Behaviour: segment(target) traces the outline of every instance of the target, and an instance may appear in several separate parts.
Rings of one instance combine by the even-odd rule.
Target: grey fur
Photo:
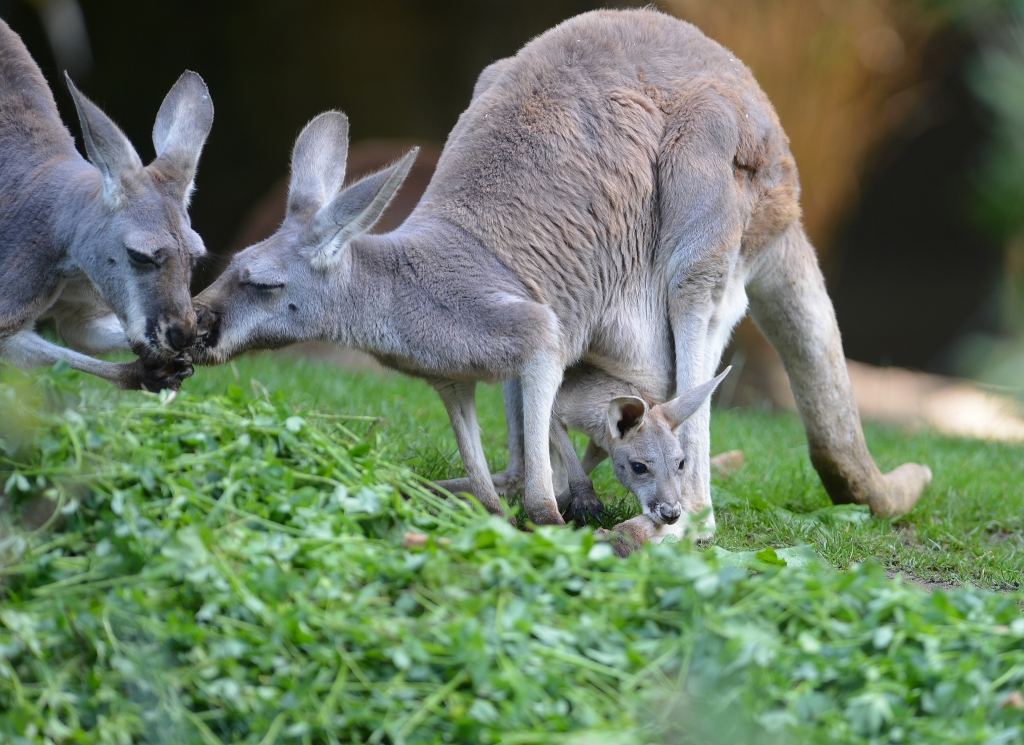
[[[191,229],[186,209],[200,152],[212,122],[213,108],[205,85],[196,73],[184,72],[166,97],[153,127],[157,158],[146,168],[120,128],[66,79],[80,119],[88,162],[80,156],[59,117],[53,97],[39,69],[17,35],[0,20],[0,240],[0,360],[25,368],[53,364],[63,358],[74,368],[98,375],[123,388],[177,388],[192,369],[185,355],[196,337],[196,324],[189,287],[193,263],[206,252],[200,237]],[[34,333],[35,321],[51,316],[70,349],[51,344]],[[117,365],[87,356],[121,349],[132,349],[140,359]]]
[[[886,477],[878,472],[864,444],[834,318],[813,250],[800,226],[797,171],[775,112],[745,66],[694,27],[653,10],[591,12],[566,21],[483,72],[472,102],[451,132],[432,181],[414,213],[391,234],[352,236],[344,246],[331,246],[331,265],[315,267],[303,247],[325,239],[316,219],[292,214],[275,236],[238,254],[222,277],[196,299],[204,332],[194,354],[205,365],[224,361],[243,350],[320,337],[363,349],[395,369],[430,380],[442,392],[473,491],[492,512],[501,510],[483,455],[475,414],[474,387],[477,380],[518,380],[522,390],[526,511],[535,523],[562,523],[552,485],[548,442],[552,408],[565,368],[583,361],[664,401],[711,378],[733,327],[746,311],[748,289],[755,318],[786,361],[809,434],[812,457],[833,500],[868,503],[878,515],[910,510],[931,475],[926,468],[909,463]],[[681,508],[690,514],[710,509],[709,406],[706,402],[680,427],[679,444],[687,454]],[[299,140],[331,125],[318,117]],[[273,290],[252,285],[261,276],[276,277]],[[293,179],[306,170],[306,161],[293,165]]]

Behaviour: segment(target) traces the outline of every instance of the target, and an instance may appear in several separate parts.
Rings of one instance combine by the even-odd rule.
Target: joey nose
[[[196,325],[192,324],[187,328],[179,323],[173,323],[168,328],[165,335],[168,346],[175,351],[180,352],[194,345],[197,337]]]
[[[659,513],[661,517],[666,524],[673,524],[678,520],[681,514],[681,507],[677,504],[662,503],[659,507]]]

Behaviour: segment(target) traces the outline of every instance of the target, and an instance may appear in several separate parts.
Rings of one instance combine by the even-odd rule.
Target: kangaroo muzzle
[[[658,508],[658,513],[665,524],[672,524],[676,522],[682,514],[682,510],[680,505],[676,503],[661,503]]]

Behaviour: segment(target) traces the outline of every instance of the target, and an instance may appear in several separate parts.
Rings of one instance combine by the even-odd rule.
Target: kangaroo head
[[[219,364],[248,349],[270,349],[305,340],[330,337],[329,320],[347,274],[346,245],[373,227],[407,176],[417,154],[415,149],[391,166],[343,189],[348,146],[348,120],[342,113],[331,111],[314,118],[300,134],[294,146],[286,217],[275,235],[236,254],[221,276],[195,299],[201,334],[192,354],[198,364]]]
[[[659,522],[671,524],[676,522],[683,511],[688,460],[693,454],[687,454],[679,443],[678,430],[702,405],[730,371],[731,366],[713,379],[663,404],[650,405],[643,399],[632,395],[613,398],[608,406],[606,439],[615,474],[619,481],[639,499],[644,513]]]
[[[76,261],[120,319],[133,349],[139,356],[165,358],[192,346],[196,336],[196,320],[191,301],[190,284],[193,265],[206,252],[201,238],[191,229],[187,209],[199,157],[213,120],[213,106],[206,86],[198,74],[187,72],[180,77],[162,102],[152,134],[157,158],[144,167],[137,152],[116,124],[67,80],[79,116],[87,157],[95,169],[96,197],[88,205],[86,219],[79,220],[71,250]]]

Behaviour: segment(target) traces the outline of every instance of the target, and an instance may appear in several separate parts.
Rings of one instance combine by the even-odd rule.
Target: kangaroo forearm
[[[596,443],[594,439],[590,439],[582,461],[582,467],[586,474],[590,474],[596,467],[608,457],[608,452]]]
[[[119,383],[123,375],[123,369],[121,365],[98,360],[52,343],[32,332],[22,331],[0,341],[0,359],[20,369],[29,369],[53,365],[63,359],[74,369],[96,375],[112,382]]]

